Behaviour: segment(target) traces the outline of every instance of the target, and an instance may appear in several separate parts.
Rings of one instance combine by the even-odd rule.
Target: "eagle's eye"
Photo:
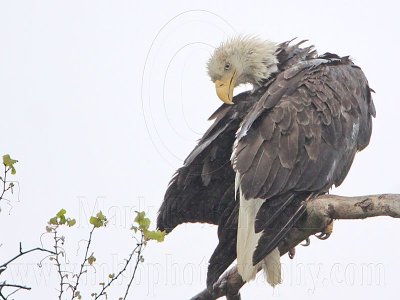
[[[224,67],[225,72],[226,71],[230,70],[231,65],[229,65],[231,64],[227,62]]]

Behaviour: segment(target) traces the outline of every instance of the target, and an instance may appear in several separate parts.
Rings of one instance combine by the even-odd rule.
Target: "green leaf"
[[[74,219],[69,219],[68,217],[67,221],[67,225],[70,227],[74,226],[76,224],[76,220]]]
[[[91,218],[90,216],[90,225],[91,223],[94,227],[98,228],[102,226],[102,222],[97,218],[92,216]]]
[[[60,225],[64,225],[66,222],[66,216],[65,218],[66,211],[65,209],[61,209],[56,215],[56,218],[58,218],[58,224]]]
[[[51,225],[58,225],[58,222],[57,217],[52,217],[54,218],[52,218],[47,222]]]
[[[63,216],[59,218],[59,224],[62,225],[66,224],[67,221],[65,217]]]
[[[154,240],[158,242],[163,242],[165,238],[166,232],[164,231],[154,230],[156,231],[144,231],[144,236],[146,240]]]
[[[101,227],[106,226],[107,222],[107,219],[101,211],[95,215],[97,216],[95,217],[92,216],[90,219],[90,224],[97,228]]]
[[[107,220],[105,216],[102,212],[103,211],[99,211],[96,215],[97,218],[102,221],[106,221]]]
[[[7,155],[3,155],[3,164],[7,167],[11,169],[11,174],[14,175],[16,174],[16,170],[14,166],[14,164],[18,162],[18,160],[15,160],[11,158],[9,154],[5,154]]]
[[[49,225],[53,225],[57,226],[62,225],[66,225],[70,227],[74,226],[76,224],[76,220],[75,219],[67,218],[66,215],[67,211],[65,209],[61,209],[60,211],[56,213],[55,217],[51,218],[48,222]]]
[[[149,218],[145,217],[145,213],[143,210],[142,212],[138,212],[136,218],[135,216],[134,222],[135,222],[139,225],[139,229],[146,231],[149,227],[151,222]]]
[[[56,217],[60,218],[64,216],[65,216],[66,212],[66,210],[65,209],[61,209],[56,215]]]

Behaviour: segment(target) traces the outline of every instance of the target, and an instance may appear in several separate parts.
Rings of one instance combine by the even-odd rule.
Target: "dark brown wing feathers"
[[[223,195],[227,194],[234,181],[235,175],[231,165],[230,159],[236,132],[244,115],[253,105],[257,98],[249,96],[246,92],[235,98],[235,106],[222,105],[213,115],[214,122],[185,161],[184,166],[179,169],[171,180],[160,208],[157,220],[157,228],[169,232],[179,224],[187,222],[201,222],[219,225],[221,214],[226,210],[227,202],[234,201],[234,198],[225,199]]]
[[[245,199],[261,198],[269,200],[278,197],[281,201],[278,214],[267,204],[257,213],[256,231],[261,230],[261,224],[265,224],[259,244],[254,254],[254,265],[260,261],[277,246],[280,241],[303,212],[299,201],[287,202],[294,195],[303,193],[303,198],[313,193],[325,193],[332,185],[339,185],[347,174],[356,152],[369,142],[371,131],[371,120],[370,107],[372,102],[367,81],[359,68],[354,68],[352,62],[347,58],[339,58],[330,54],[320,58],[298,63],[290,69],[278,74],[266,93],[247,115],[238,134],[237,147],[244,149],[234,155],[235,168],[241,175],[241,188]],[[275,99],[278,94],[279,100]]]

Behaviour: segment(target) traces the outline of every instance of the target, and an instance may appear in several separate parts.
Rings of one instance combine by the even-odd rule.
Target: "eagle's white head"
[[[208,73],[215,85],[218,97],[224,102],[228,104],[233,104],[232,100],[233,96],[233,88],[241,84],[249,83],[256,87],[260,85],[262,81],[269,78],[272,74],[278,70],[277,66],[278,62],[275,53],[277,49],[277,45],[272,42],[262,40],[256,37],[240,36],[227,41],[221,44],[214,52],[208,62]]]

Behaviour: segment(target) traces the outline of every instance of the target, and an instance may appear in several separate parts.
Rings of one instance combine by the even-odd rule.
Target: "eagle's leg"
[[[316,235],[316,237],[322,240],[327,240],[325,239],[329,238],[333,231],[333,220],[332,218],[323,230],[319,235]]]

